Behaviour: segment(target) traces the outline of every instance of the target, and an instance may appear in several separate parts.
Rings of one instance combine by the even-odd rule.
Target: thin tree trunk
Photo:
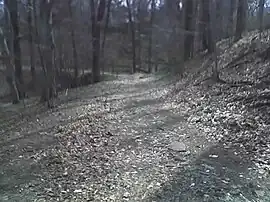
[[[112,0],[108,0],[107,7],[107,12],[105,22],[104,28],[103,37],[101,48],[101,57],[102,65],[101,63],[102,69],[102,71],[104,75],[105,67],[105,49],[106,39],[108,27],[109,25],[110,13]]]
[[[52,2],[47,2],[47,0],[42,0],[42,2],[40,6],[40,35],[42,44],[44,48],[42,52],[44,56],[44,60],[45,70],[44,75],[46,79],[45,86],[42,93],[41,97],[41,101],[46,101],[48,105],[48,107],[52,107],[51,100],[55,95],[56,97],[55,84],[55,76],[54,65],[55,49],[53,32],[52,27]]]
[[[44,72],[46,71],[45,68],[44,60],[41,48],[41,40],[39,34],[38,25],[37,8],[36,1],[33,1],[33,12],[34,18],[33,16],[34,24],[34,28],[35,38],[38,44],[37,47],[40,60],[40,63],[42,68]]]
[[[216,0],[216,4],[215,6],[216,8],[215,13],[216,18],[215,20],[215,24],[223,25],[224,24],[223,21],[223,15],[224,17],[223,8],[223,0]],[[224,33],[223,35],[224,31],[224,26],[219,26],[217,27],[216,25],[216,41],[221,40],[223,37],[224,39]]]
[[[203,10],[202,1],[196,1],[197,5],[196,6],[197,11],[196,12],[195,30],[194,45],[194,52],[195,54],[199,53],[202,49],[202,35],[204,27],[203,20],[202,21],[203,14]]]
[[[12,98],[12,103],[15,104],[19,103],[20,102],[19,93],[17,87],[16,81],[15,74],[14,66],[12,56],[8,46],[9,46],[7,41],[4,35],[1,30],[1,46],[1,47],[3,51],[3,61],[6,67],[6,80],[9,86]],[[8,37],[12,38],[12,34]],[[8,40],[10,40],[9,38]]]
[[[16,104],[20,102],[19,92],[17,86],[14,64],[14,50],[13,52],[14,44],[14,34],[12,26],[10,22],[11,21],[10,17],[10,13],[8,9],[8,7],[4,7],[5,19],[4,29],[5,29],[3,33],[2,29],[0,29],[1,35],[1,45],[3,52],[4,63],[6,67],[6,80],[9,86],[12,98],[13,105],[14,104]]]
[[[245,22],[246,18],[245,20],[246,14],[245,16],[246,8],[246,0],[238,0],[237,14],[235,34],[234,37],[234,42],[236,42],[242,38],[242,35],[244,31],[245,27]]]
[[[32,18],[33,12],[33,0],[28,0],[28,16],[27,20],[28,22],[29,40],[29,44],[30,62],[30,66],[32,79],[31,84],[30,82],[32,88],[35,89],[36,78],[35,63],[35,50],[34,37],[35,35],[33,29],[33,16]]]
[[[20,98],[24,98],[24,94],[23,89],[24,89],[23,84],[24,84],[22,72],[21,57],[20,39],[19,35],[18,8],[18,2],[15,0],[5,0],[5,2],[4,2],[6,6],[9,11],[10,15],[10,21],[13,31],[13,41],[14,39],[13,46],[14,57],[15,71],[15,76]]]
[[[151,0],[151,11],[150,16],[151,14],[150,19],[150,25],[149,29],[150,29],[149,33],[148,50],[148,72],[151,73],[152,67],[152,49],[153,43],[152,45],[153,37],[153,26],[154,20],[155,8],[155,4],[156,4],[155,0]]]
[[[132,12],[130,2],[129,0],[126,0],[126,2],[128,9],[128,15],[129,21],[131,32],[132,48],[132,73],[135,73],[136,71],[136,42],[135,29],[134,22],[132,18]]]
[[[44,75],[44,77],[42,81],[41,82],[42,87],[41,91],[41,96],[40,100],[43,101],[45,101],[47,96],[46,97],[46,92],[44,96],[44,91],[46,91],[46,86],[47,74],[45,65],[44,60],[43,54],[41,48],[41,37],[39,35],[38,19],[37,12],[37,5],[35,0],[33,0],[33,14],[34,28],[34,32],[35,38],[38,44],[37,47],[38,52],[39,56],[40,64],[42,68]]]
[[[138,6],[137,9],[137,21],[138,19],[137,28],[137,33],[138,31],[137,38],[137,48],[138,52],[137,57],[138,58],[137,65],[139,69],[142,69],[142,65],[141,62],[142,58],[141,54],[142,50],[141,43],[141,27],[142,19],[141,14],[142,16],[141,11],[141,1],[143,0],[139,0]]]
[[[202,41],[203,49],[206,50],[207,48],[208,52],[209,53],[213,53],[212,40],[210,23],[210,13],[209,8],[210,4],[209,0],[202,0],[202,10],[203,8],[202,21],[204,26],[202,34]]]
[[[235,2],[236,4],[235,0],[230,0],[230,7],[229,20],[227,30],[228,28],[228,35],[230,39],[230,44],[229,44],[231,47],[232,43],[232,39],[234,35],[234,20],[235,6]]]
[[[72,7],[71,2],[72,4],[72,0],[69,0],[68,5],[69,9],[69,13],[71,21],[71,36],[72,48],[74,67],[74,75],[75,85],[77,88],[78,84],[78,73],[79,75],[78,66],[79,68],[78,61],[78,57],[76,45],[75,36],[73,20],[73,16]]]
[[[211,0],[210,4],[209,5],[210,22],[211,32],[211,38],[212,36],[211,44],[212,42],[211,47],[213,47],[213,56],[214,62],[215,62],[213,66],[212,72],[213,80],[214,78],[217,82],[219,79],[218,65],[217,56],[216,42],[217,38],[217,28],[216,11],[216,0]]]
[[[100,0],[98,6],[97,13],[96,15],[95,8],[95,4],[94,0],[91,0],[90,3],[91,10],[92,30],[92,55],[92,66],[93,64],[92,70],[93,82],[95,83],[100,81],[100,53],[101,27],[101,22],[104,16],[105,11],[106,7],[106,1],[104,0]]]
[[[183,3],[183,9],[181,10],[185,10],[184,19],[184,30],[185,34],[184,45],[184,60],[188,60],[191,57],[192,53],[194,39],[193,26],[193,0],[185,0]]]
[[[265,0],[260,0],[259,3],[259,12],[258,16],[259,20],[258,18],[259,22],[259,34],[260,32],[259,37],[261,40],[262,36],[263,26],[263,22],[264,10]]]

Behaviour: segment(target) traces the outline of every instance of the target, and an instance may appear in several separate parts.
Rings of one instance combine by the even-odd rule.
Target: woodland
[[[0,201],[112,201],[233,202],[270,202],[270,16],[270,1],[264,0],[1,0],[0,6]]]

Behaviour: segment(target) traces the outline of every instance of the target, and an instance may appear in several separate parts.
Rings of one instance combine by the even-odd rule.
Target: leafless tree
[[[259,9],[258,18],[259,24],[259,28],[260,36],[259,34],[260,40],[262,36],[261,35],[261,34],[263,30],[263,22],[264,10],[265,0],[259,0]]]
[[[246,14],[246,7],[247,3],[246,0],[238,0],[237,9],[237,11],[236,26],[234,38],[234,42],[236,42],[242,38],[242,34],[243,34],[245,28]]]
[[[92,29],[92,69],[93,83],[98,82],[101,80],[100,75],[100,53],[101,47],[100,49],[101,35],[101,23],[105,14],[106,4],[106,0],[99,0],[97,7],[96,4],[94,0],[90,0],[91,13]]]
[[[33,22],[33,15],[34,7],[33,0],[29,0],[27,1],[28,17],[27,15],[28,28],[29,34],[28,32],[29,42],[30,66],[32,79],[30,87],[31,86],[34,90],[36,81],[36,75],[35,64],[36,60],[35,55],[36,57],[35,48],[35,41],[34,43],[35,36],[33,28],[35,25]]]
[[[14,42],[12,43],[13,45],[12,51],[14,56],[15,74],[16,81],[20,98],[22,98],[24,97],[23,86],[24,83],[22,75],[21,55],[20,39],[19,32],[18,10],[18,1],[12,0],[14,1],[6,0],[4,2],[4,4],[9,13],[10,17],[10,21],[12,28],[13,34],[13,38]]]
[[[153,63],[152,59],[153,39],[153,28],[155,13],[156,6],[156,2],[155,0],[151,0],[151,9],[150,16],[149,29],[149,33],[148,50],[148,72],[150,73],[152,70],[152,63]]]
[[[128,16],[130,28],[131,35],[132,47],[132,73],[135,73],[136,71],[136,64],[137,66],[136,61],[136,37],[135,33],[136,33],[134,22],[134,16],[132,14],[132,10],[130,2],[130,0],[126,0],[126,2],[128,10]]]

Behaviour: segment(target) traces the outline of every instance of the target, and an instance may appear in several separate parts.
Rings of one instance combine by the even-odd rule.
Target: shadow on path
[[[219,143],[209,148],[198,156],[190,163],[185,164],[174,173],[171,181],[162,187],[153,197],[149,198],[149,201],[195,202],[201,202],[205,201],[209,202],[226,201],[258,201],[258,196],[257,194],[260,189],[256,180],[252,180],[251,176],[248,175],[253,166],[251,162],[247,160],[246,156],[241,155],[241,148],[235,145],[228,147],[222,142]],[[265,202],[269,200],[261,200]]]

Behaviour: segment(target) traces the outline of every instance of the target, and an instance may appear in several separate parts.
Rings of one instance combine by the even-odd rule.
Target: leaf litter
[[[79,89],[76,93],[71,91],[69,96],[71,100],[67,103],[64,97],[56,111],[41,115],[39,119],[40,127],[44,129],[50,125],[54,126],[52,131],[47,131],[41,134],[54,136],[56,142],[22,157],[32,159],[39,167],[40,171],[35,181],[20,187],[21,191],[34,192],[39,201],[193,201],[268,201],[269,189],[270,162],[269,111],[267,101],[269,90],[264,84],[267,80],[264,76],[267,71],[267,61],[261,60],[258,56],[236,73],[234,67],[227,67],[234,55],[241,55],[244,49],[248,49],[253,45],[252,40],[257,33],[251,33],[232,48],[222,47],[225,43],[219,45],[222,52],[220,56],[221,77],[229,83],[209,83],[205,78],[209,76],[211,64],[195,80],[190,76],[178,82],[158,78],[152,75],[148,76],[135,75],[135,76],[120,75],[117,80],[106,82],[90,87]],[[253,85],[231,85],[231,79],[238,81],[252,81]],[[264,44],[255,48],[255,52],[261,53],[265,51]],[[251,53],[243,58],[254,57]],[[34,131],[36,126],[29,123]],[[75,99],[79,95],[80,99]]]

